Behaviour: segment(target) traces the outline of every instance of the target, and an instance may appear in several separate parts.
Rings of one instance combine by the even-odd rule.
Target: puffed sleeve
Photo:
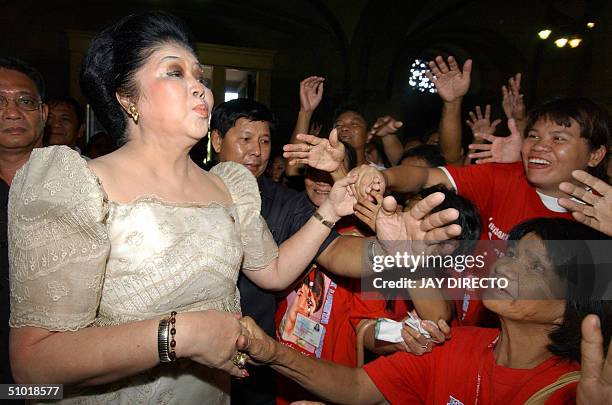
[[[260,270],[268,266],[278,255],[278,248],[265,222],[260,213],[261,209],[261,199],[258,186],[255,178],[250,171],[243,166],[233,162],[223,162],[212,168],[211,172],[217,175],[222,179],[229,190],[237,210],[244,253],[242,268],[246,270]]]
[[[107,214],[106,196],[97,177],[87,166],[86,161],[76,152],[65,146],[34,149],[29,161],[16,173],[10,189],[8,211],[8,224],[11,314],[9,323],[11,327],[34,326],[53,331],[76,330],[90,325],[95,319],[100,300],[106,262],[110,248],[105,222]]]

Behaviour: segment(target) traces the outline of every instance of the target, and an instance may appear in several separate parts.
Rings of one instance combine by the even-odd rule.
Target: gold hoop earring
[[[135,124],[138,124],[139,114],[139,113],[135,104],[131,104],[128,109],[128,115],[133,119]]]

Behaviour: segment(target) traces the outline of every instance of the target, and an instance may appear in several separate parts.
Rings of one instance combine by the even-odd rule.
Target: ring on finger
[[[239,351],[233,356],[231,360],[234,365],[240,369],[244,369],[246,365],[247,361],[249,357],[245,352],[241,352]]]

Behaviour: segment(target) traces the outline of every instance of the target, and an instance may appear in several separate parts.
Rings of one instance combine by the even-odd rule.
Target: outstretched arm
[[[390,116],[384,116],[378,118],[370,130],[370,135],[381,137],[385,154],[392,165],[397,165],[402,157],[403,151],[403,146],[397,134],[397,133],[404,124],[400,121],[396,120]]]
[[[462,99],[469,89],[471,77],[472,61],[468,59],[464,64],[461,70],[454,57],[448,56],[448,65],[441,56],[437,56],[434,61],[428,62],[431,69],[430,78],[434,83],[443,102],[443,108],[439,127],[441,152],[443,156],[448,164],[462,164],[463,160],[461,114],[461,105]]]
[[[368,350],[381,355],[391,354],[398,351],[409,352],[417,355],[421,355],[432,351],[435,344],[442,344],[448,339],[450,339],[450,335],[451,329],[444,319],[437,322],[437,326],[429,322],[423,321],[421,325],[430,335],[432,340],[427,339],[417,331],[406,325],[403,325],[401,333],[403,341],[398,343],[387,342],[376,339],[376,330],[373,328],[369,328],[364,336],[364,345]],[[431,318],[422,318],[426,320]],[[402,322],[406,319],[405,317]]]
[[[10,336],[10,356],[13,373],[16,381],[22,384],[34,384],[57,383],[86,386],[106,384],[137,374],[156,366],[160,363],[156,339],[160,319],[156,318],[113,326],[83,328],[76,331],[54,332],[42,328],[25,326],[11,329]],[[242,372],[229,361],[235,352],[236,342],[241,332],[240,324],[234,314],[216,311],[203,311],[201,312],[179,313],[176,317],[176,354],[178,358],[188,358],[206,366],[221,369],[243,378]]]
[[[352,170],[349,174],[358,176],[357,182],[355,186],[359,198],[367,198],[371,191],[372,185],[377,184],[382,193],[386,190],[394,192],[418,192],[424,188],[440,184],[452,189],[452,183],[444,171],[438,168],[427,168],[415,166],[402,165],[394,167],[381,171],[366,165],[362,165]]]
[[[254,270],[245,269],[244,274],[261,288],[278,291],[283,290],[292,284],[296,280],[317,254],[319,248],[331,231],[331,228],[313,216],[306,223],[301,229],[280,245],[278,258],[271,262],[266,269]],[[335,183],[327,199],[317,210],[325,221],[335,222],[341,217],[353,213],[353,207],[356,201],[349,189],[349,185],[355,182],[355,178],[347,177]]]
[[[459,213],[452,208],[433,213],[430,212],[444,200],[444,195],[440,193],[434,193],[419,202],[408,212],[399,214],[394,211],[395,200],[391,197],[386,197],[378,213],[376,221],[377,237],[378,241],[441,241],[455,238],[461,231],[461,226],[453,224]],[[370,239],[342,236],[331,243],[325,251],[319,256],[318,261],[332,273],[346,277],[359,278],[372,272],[371,266],[365,264],[363,259],[369,256],[364,250],[370,248]],[[382,246],[389,253],[389,248]]]
[[[295,381],[307,390],[330,402],[344,404],[376,404],[384,402],[384,397],[362,368],[351,368],[304,355],[292,349],[277,342],[262,331],[251,318],[245,317],[241,321],[250,334],[248,341],[241,349],[247,351],[254,364],[261,364],[268,365],[279,373],[288,377]]]
[[[315,109],[316,109],[322,100],[324,88],[324,77],[311,76],[301,81],[300,84],[299,94],[300,98],[300,108],[295,126],[291,138],[290,143],[296,143],[300,140],[296,138],[298,133],[305,134],[309,133],[311,119]],[[301,165],[288,165],[285,172],[289,176],[294,176],[299,174],[299,169]]]

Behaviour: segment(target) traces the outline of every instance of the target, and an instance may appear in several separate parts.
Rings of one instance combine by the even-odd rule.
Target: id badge
[[[310,344],[315,347],[318,347],[320,344],[322,334],[324,330],[324,326],[310,319],[299,313],[297,315],[296,323],[294,331],[294,335]]]

